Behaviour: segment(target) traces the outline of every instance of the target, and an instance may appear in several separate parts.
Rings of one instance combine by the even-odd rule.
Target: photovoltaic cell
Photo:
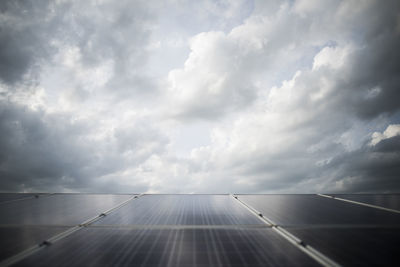
[[[238,198],[248,204],[276,223],[282,225],[320,224],[400,224],[400,214],[392,213],[385,211],[341,201],[326,198],[315,195],[240,195]]]
[[[400,211],[400,194],[336,194],[331,196],[336,196],[340,198],[356,201],[364,203],[369,204],[375,205],[387,208],[398,210]]]
[[[50,237],[66,230],[66,227],[32,226],[6,226],[8,227],[1,226],[0,229],[0,261],[1,261],[31,247],[39,244]]]
[[[78,224],[107,210],[117,205],[132,196],[129,195],[114,195],[80,194],[57,194],[54,195],[36,198],[30,200],[11,202],[0,206],[0,210],[1,214],[0,219],[0,225],[69,225]]]
[[[176,267],[185,266],[285,266],[318,266],[316,262],[297,248],[279,236],[272,229],[239,229],[235,230],[195,229],[164,230],[146,229],[102,228],[88,227],[48,247],[16,264],[15,266],[172,266]]]
[[[238,202],[228,195],[145,195],[131,202],[95,223],[101,225],[200,225],[219,225],[242,224],[264,224],[260,220],[253,215],[246,209],[241,206]]]
[[[400,266],[400,256],[399,252],[400,242],[400,228],[373,228],[369,229],[357,228],[345,228],[329,229],[287,229],[293,234],[299,237],[306,243],[314,247],[343,266]]]

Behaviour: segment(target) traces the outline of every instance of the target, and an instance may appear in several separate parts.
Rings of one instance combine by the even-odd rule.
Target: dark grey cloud
[[[147,160],[151,155],[162,153],[168,141],[164,136],[155,129],[145,124],[137,124],[122,128],[117,128],[107,136],[100,138],[93,137],[96,133],[96,126],[90,120],[76,121],[68,114],[47,114],[42,111],[33,111],[25,107],[9,103],[1,102],[0,115],[0,132],[2,137],[0,141],[0,187],[2,191],[54,191],[67,190],[92,192],[97,190],[110,191],[123,189],[116,184],[110,189],[107,185],[110,181],[101,182],[100,177],[129,168]],[[146,185],[139,181],[136,186],[124,189],[142,191]]]
[[[400,103],[395,100],[400,98],[400,80],[399,76],[400,70],[400,54],[398,50],[400,43],[399,15],[400,5],[398,1],[389,1],[383,5],[377,2],[372,5],[363,16],[361,31],[359,34],[360,49],[357,49],[351,57],[350,66],[345,70],[349,72],[342,75],[349,77],[347,82],[341,85],[343,90],[348,91],[347,98],[350,99],[350,105],[354,105],[355,112],[361,117],[367,119],[377,116],[382,113],[388,113],[392,114],[400,108]],[[376,92],[375,96],[371,91],[375,88]]]
[[[332,160],[324,171],[330,171],[335,177],[335,181],[339,181],[343,184],[343,188],[339,189],[335,192],[366,193],[376,192],[387,193],[400,193],[400,136],[395,136],[381,141],[372,147],[366,144],[361,148],[353,152],[340,154]]]
[[[12,85],[21,81],[25,74],[35,75],[35,67],[39,61],[49,57],[52,53],[52,48],[49,42],[55,30],[54,25],[58,19],[52,11],[52,6],[49,1],[40,1],[36,3],[29,1],[22,1],[1,1],[0,8],[0,78],[4,83]]]
[[[399,112],[400,56],[400,5],[398,1],[323,1],[273,1],[203,2],[197,5],[191,2],[125,1],[72,1],[1,1],[0,9],[0,191],[58,191],[217,192],[270,192],[386,192],[399,191],[399,138],[392,131],[382,132],[390,125],[394,125]],[[197,135],[190,135],[190,129],[202,129]],[[209,135],[198,142],[199,135]]]
[[[156,89],[151,80],[142,71],[148,56],[146,49],[154,22],[154,16],[151,6],[138,1],[99,2],[99,3],[75,1],[58,2],[48,1],[40,1],[36,3],[29,1],[2,1],[0,8],[1,15],[0,20],[0,78],[3,83],[10,86],[7,90],[13,90],[16,83],[40,83],[41,68],[47,64],[55,64],[59,62],[52,62],[56,53],[70,47],[77,47],[80,57],[80,62],[84,67],[91,68],[108,61],[112,61],[111,77],[105,89],[110,96],[114,95],[118,98],[125,98],[132,95],[131,91],[141,91],[145,92]]]
[[[64,18],[63,23],[69,26],[62,29],[67,31],[63,40],[65,44],[75,45],[79,47],[82,58],[82,63],[87,66],[94,66],[108,60],[113,61],[113,74],[110,80],[105,86],[105,90],[111,95],[115,95],[117,99],[132,97],[132,93],[142,92],[147,93],[156,89],[151,79],[144,72],[145,64],[148,59],[148,53],[145,48],[149,43],[150,34],[155,22],[155,14],[150,2],[146,6],[146,3],[139,1],[110,1],[95,5],[88,3],[76,2],[68,15]]]
[[[116,123],[111,129],[101,125],[99,121],[107,117],[108,111],[121,100],[131,100],[133,92],[153,90],[154,86],[142,71],[147,59],[147,47],[153,23],[152,4],[138,1],[106,1],[97,3],[76,1],[55,2],[51,1],[1,1],[0,6],[0,79],[2,86],[0,105],[0,178],[0,191],[60,191],[67,190],[80,191],[113,190],[122,191],[137,188],[142,192],[149,186],[142,181],[132,182],[135,186],[128,188],[106,179],[107,175],[133,168],[143,162],[152,155],[163,152],[168,139],[156,129],[139,118],[126,124]],[[66,111],[49,111],[49,105],[56,104],[50,102],[42,103],[38,109],[32,109],[30,98],[40,91],[42,81],[49,77],[42,77],[44,68],[56,71],[44,73],[57,74],[44,89],[46,101],[48,96],[64,96],[71,103],[88,105],[99,110],[98,117],[81,119],[83,112],[89,112],[84,106],[76,112]],[[110,78],[102,88],[94,88],[81,73],[95,68],[105,63],[111,62],[112,68],[108,69]],[[70,71],[66,73],[60,65],[60,53],[67,56]],[[95,95],[99,100],[106,99],[113,104],[108,107],[103,104],[88,102]],[[76,54],[69,55],[67,51],[72,51]],[[59,102],[56,106],[64,104]]]
[[[49,125],[49,122],[45,122],[43,112],[33,112],[26,108],[2,102],[0,121],[0,131],[2,135],[1,142],[1,188],[4,190],[23,190],[33,188],[37,186],[46,185],[50,188],[60,182],[63,177],[75,177],[79,167],[88,163],[91,159],[86,155],[73,150],[75,145],[77,140],[73,140],[77,133],[82,132],[81,126],[65,125],[66,132],[56,134],[55,126]]]

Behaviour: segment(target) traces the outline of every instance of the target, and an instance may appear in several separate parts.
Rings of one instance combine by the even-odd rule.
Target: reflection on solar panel
[[[400,210],[400,195],[396,194],[338,194],[333,196],[340,198],[356,201],[364,203],[369,204],[375,205],[387,208],[392,209]]]
[[[4,203],[7,203],[15,201],[24,200],[34,198],[38,198],[41,196],[46,195],[44,194],[39,194],[21,193],[0,193],[0,205]]]
[[[271,229],[153,229],[99,228],[84,228],[79,234],[67,237],[64,242],[59,242],[48,250],[43,250],[35,255],[20,262],[17,266],[54,266],[61,262],[66,266],[110,265],[115,266],[241,266],[267,266],[271,265],[300,266],[317,266],[316,262],[289,243],[284,240]]]
[[[50,195],[28,200],[9,203],[1,206],[2,215],[0,218],[0,224],[13,224],[36,225],[46,225],[50,224],[69,225],[74,225],[83,222],[84,220],[94,216],[106,209],[108,209],[116,205],[120,202],[129,198],[129,195],[100,195],[95,194],[91,195],[75,194],[58,194],[56,195]]]
[[[317,195],[241,195],[240,199],[247,203],[262,213],[267,215],[271,220],[278,224],[288,226],[288,225],[327,224],[400,224],[400,216],[397,214],[372,208],[327,198],[321,197]]]
[[[109,195],[75,194],[30,195],[0,194],[0,228],[0,266],[322,266],[357,265],[400,265],[400,258],[396,250],[400,242],[400,215],[397,211],[399,195],[391,195],[391,209],[369,206],[355,201],[388,207],[383,200],[373,202],[363,199],[352,198],[350,202],[321,195],[193,195]]]
[[[68,229],[68,227],[54,226],[6,226],[2,225],[0,228],[0,248],[0,261],[12,256],[30,247],[34,246],[58,233],[59,233]]]
[[[226,195],[147,195],[140,198],[135,202],[131,202],[113,213],[113,214],[97,222],[96,224],[127,225],[133,224],[138,225],[212,225],[237,224],[263,224],[259,219],[251,215],[251,213],[236,203],[234,199]]]

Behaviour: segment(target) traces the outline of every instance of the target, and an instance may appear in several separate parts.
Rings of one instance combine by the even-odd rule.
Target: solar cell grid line
[[[263,255],[262,251],[258,250],[257,251],[257,247],[263,247],[263,243],[262,245],[261,240],[257,240],[257,238],[254,243],[253,251],[255,251],[257,255],[256,259],[261,262],[260,263],[260,264],[263,263],[259,260],[263,257]],[[247,235],[241,234],[241,238],[245,240],[245,239],[250,240],[251,238],[251,237]],[[273,261],[272,257],[269,261]],[[276,265],[279,265],[279,262],[277,262]],[[238,232],[241,233],[242,233],[242,231]],[[272,229],[272,226],[271,227]]]
[[[196,253],[193,253],[192,260],[192,265],[193,267],[197,267],[197,264]],[[192,251],[197,251],[197,247],[195,242],[193,242],[191,243],[192,249]],[[195,240],[195,231],[192,231],[192,240]]]
[[[293,244],[302,251],[308,255],[319,263],[324,266],[329,266],[336,267],[340,266],[340,265],[314,248],[306,244],[301,240],[281,227],[275,224],[267,217],[256,210],[246,203],[239,199],[239,197],[231,194],[232,198],[236,200],[244,206],[253,212],[254,215],[262,219],[266,223],[272,225],[272,229],[274,230],[288,241]]]
[[[338,197],[324,194],[316,194],[319,196],[332,199],[338,200],[350,203],[359,205],[368,207],[377,209],[386,211],[400,214],[400,211],[398,210],[387,208],[379,206],[366,203],[361,202]]]
[[[240,261],[243,266],[248,266],[248,263],[247,265],[246,260],[241,252],[240,249],[238,249],[237,243],[234,241],[231,235],[227,235],[230,242],[233,246],[233,248],[235,252],[235,254],[239,256]],[[222,243],[220,238],[218,238],[218,243],[219,241],[222,245]],[[240,232],[240,231],[241,230],[237,231]]]
[[[140,247],[144,245],[145,240],[146,242],[147,232],[151,230],[145,229],[141,231],[140,231],[138,235],[135,239],[131,239],[132,242],[128,242],[126,246],[125,245],[126,250],[122,249],[119,250],[124,251],[131,251],[131,253],[123,253],[118,258],[115,263],[115,266],[123,265],[124,262],[131,262],[138,252]],[[116,245],[119,243],[115,242],[114,244]]]
[[[207,251],[212,251],[217,252],[218,250],[218,249],[215,236],[212,233],[212,231],[207,231],[205,232],[206,238],[206,243]],[[226,262],[225,255],[220,253],[213,254],[209,253],[210,258],[209,261],[211,264],[213,261],[211,256],[212,254],[215,258],[218,265],[219,266],[223,266],[222,263],[222,262]],[[225,259],[221,260],[220,256],[224,258]],[[210,248],[210,244],[212,248],[211,250]],[[206,237],[209,236],[209,238]],[[210,241],[212,242],[209,242]]]
[[[172,249],[170,250],[168,250],[168,246],[165,246],[163,250],[160,262],[164,262],[166,263],[165,266],[170,266],[173,252],[176,245],[176,242],[172,242]],[[171,231],[169,231],[168,236],[168,240],[167,242],[172,239],[176,240],[177,236],[177,232]],[[160,263],[159,266],[161,265]]]
[[[250,236],[243,233],[243,231],[238,231],[238,233],[240,237],[240,239],[244,240],[248,243],[250,244],[251,250],[253,250],[255,253],[255,259],[259,265],[262,265],[263,263],[261,260],[261,258],[265,255],[262,255],[261,251],[256,248],[258,247],[262,247],[262,244],[258,241],[260,240],[255,239],[253,244],[251,241],[252,241]]]
[[[154,257],[154,255],[157,250],[157,246],[159,243],[162,233],[161,231],[156,231],[156,236],[154,240],[148,249],[146,254],[144,255],[144,259],[142,263],[142,266],[146,266],[146,265],[151,257]]]
[[[183,243],[183,241],[185,237],[185,231],[183,231],[175,230],[173,242],[171,251],[169,254],[168,260],[167,262],[167,266],[176,266],[174,265],[180,266],[181,262],[181,258],[183,258],[185,256],[182,252],[183,248],[182,249]],[[177,255],[176,258],[176,262],[175,264],[173,260],[175,255]],[[161,267],[161,264],[158,265]]]
[[[215,234],[216,245],[218,248],[218,252],[222,250],[221,248],[224,247],[224,243],[221,239],[221,235]],[[232,251],[232,248],[229,248],[227,249],[221,253],[224,259],[224,262],[231,262],[232,260],[232,258],[228,255],[227,254]],[[236,263],[238,259],[239,260],[241,261],[241,265],[246,265],[246,263],[243,259],[243,257],[242,253],[238,252],[240,253],[236,255],[240,256],[238,257],[240,258],[235,260]],[[210,231],[212,235],[213,235],[216,230],[212,229]],[[230,245],[234,248],[235,246],[235,244]],[[227,236],[231,237],[230,235]],[[231,240],[230,237],[229,240]],[[230,244],[232,243],[227,243]]]
[[[148,220],[148,224],[157,224],[157,222],[159,222],[160,217],[156,217],[159,215],[160,215],[164,216],[168,218],[172,215],[169,213],[168,212],[166,216],[163,214],[162,213],[158,214],[155,212],[154,213],[150,213],[149,219]],[[149,208],[149,211],[153,211],[158,209],[159,203],[154,201],[152,206],[150,210]],[[149,197],[149,195],[144,196],[147,197]],[[165,212],[165,210],[160,211],[163,212]],[[144,201],[143,198],[142,201]],[[141,203],[137,204],[140,205],[140,204]],[[147,223],[142,223],[145,224]],[[133,210],[132,212],[134,212]]]
[[[134,196],[114,207],[109,209],[102,213],[92,218],[90,218],[80,224],[79,224],[51,237],[48,239],[37,245],[27,249],[19,253],[0,262],[0,267],[10,266],[39,251],[45,247],[50,245],[72,234],[98,220],[117,209],[134,199],[136,199],[142,195]]]
[[[179,231],[175,231],[174,235],[173,248],[170,253],[167,266],[174,266],[174,261],[173,263],[174,255],[178,255],[176,261],[176,265],[180,266],[180,260],[182,257],[183,256],[182,251],[182,244],[184,237],[185,233],[183,230],[179,236]],[[178,241],[179,238],[179,243]]]
[[[202,221],[202,224],[208,225],[212,225],[214,224],[209,221],[209,217],[206,215],[208,214],[206,208],[206,206],[201,204],[205,204],[204,203],[200,203],[199,208],[200,213],[200,217]],[[192,209],[194,210],[197,208],[195,207]]]
[[[158,224],[160,217],[164,217],[164,218],[168,219],[172,216],[171,215],[170,213],[165,214],[164,215],[165,211],[163,208],[159,213],[153,212],[154,213],[150,213],[148,221],[149,224]],[[150,211],[154,211],[158,209],[159,203],[155,201],[149,210]],[[149,195],[144,196],[147,197],[149,197]],[[143,223],[144,225],[147,223]],[[140,204],[141,203],[137,204],[140,205]],[[133,210],[132,213],[134,212]],[[143,202],[143,199],[142,200]]]

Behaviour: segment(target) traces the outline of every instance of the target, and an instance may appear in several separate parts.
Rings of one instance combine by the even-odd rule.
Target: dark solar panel
[[[288,229],[290,232],[299,237],[308,244],[316,248],[321,252],[330,257],[340,264],[347,266],[400,266],[400,255],[398,252],[400,245],[400,228],[338,228],[336,229],[326,228],[320,229]]]
[[[61,241],[16,264],[15,266],[177,266],[301,266],[317,266],[316,262],[297,248],[283,239],[270,229],[240,229],[236,230],[230,229],[223,230],[207,229],[162,230],[148,229],[137,230],[122,228],[95,228],[89,227],[77,232]]]
[[[0,205],[4,203],[6,203],[17,200],[30,199],[35,197],[35,196],[39,197],[44,195],[43,194],[39,194],[21,193],[0,193]]]
[[[241,206],[238,202],[228,195],[145,195],[136,200],[129,203],[96,223],[103,225],[130,225],[134,224],[139,225],[218,225],[241,224],[264,224],[259,219],[254,216],[246,209]]]
[[[22,225],[47,225],[51,224],[62,225],[67,225],[78,224],[111,208],[132,196],[128,195],[103,195],[65,194],[61,194],[57,195],[36,198],[24,201],[9,202],[0,206],[1,213],[0,220],[1,225],[7,225],[11,224]]]
[[[331,195],[341,198],[360,202],[368,204],[370,204],[400,211],[400,194],[339,194],[335,195]]]
[[[396,266],[400,264],[396,249],[400,244],[400,214],[316,195],[239,195],[239,200],[261,212],[265,216],[284,228],[271,228],[236,200],[228,195],[145,195],[130,201],[112,212],[100,217],[94,224],[70,228],[121,204],[133,195],[56,194],[21,200],[4,202],[0,206],[0,255],[1,267],[16,262],[13,266],[215,266],[310,266],[318,264],[309,254],[324,263],[334,261],[344,265],[355,265],[374,266],[385,265]],[[394,203],[397,195],[375,195],[374,205],[379,205],[379,201]],[[46,240],[50,240],[49,246],[43,246],[29,254],[21,254],[17,257],[11,257]],[[305,247],[296,237],[324,254],[327,258]],[[342,197],[360,201],[360,196],[373,197],[369,195],[339,195]],[[295,236],[290,237],[284,229]],[[57,238],[50,238],[62,232]]]
[[[36,245],[40,243],[46,239],[67,229],[67,227],[63,227],[35,226],[1,226],[0,229],[0,261],[12,256],[24,250]]]
[[[239,199],[245,202],[262,213],[276,223],[283,225],[321,224],[400,224],[400,214],[393,213],[368,207],[358,205],[333,199],[326,198],[315,195],[239,195]]]

